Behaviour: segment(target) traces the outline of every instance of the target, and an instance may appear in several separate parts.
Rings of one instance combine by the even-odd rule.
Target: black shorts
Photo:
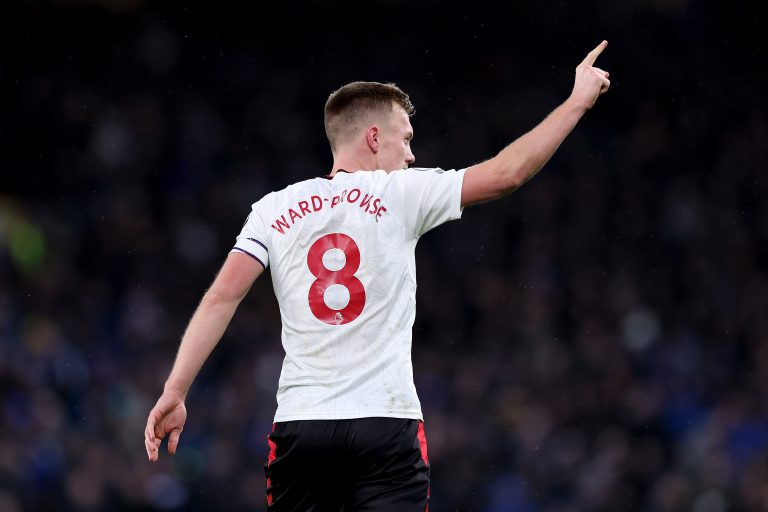
[[[423,423],[417,420],[389,418],[363,418],[347,420],[307,420],[276,423],[268,439],[270,451],[265,469],[267,480],[267,500],[269,512],[299,511],[328,512],[342,511],[346,512],[359,511],[423,512],[428,510],[430,472]]]

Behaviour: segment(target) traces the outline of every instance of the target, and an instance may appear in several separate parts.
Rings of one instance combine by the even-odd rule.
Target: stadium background
[[[197,6],[134,0],[60,2],[3,2],[0,12],[0,146],[0,511],[264,510],[263,470],[281,356],[278,313],[268,277],[258,281],[188,397],[189,418],[178,455],[148,464],[141,438],[146,415],[159,393],[187,319],[230,248],[252,202],[268,191],[328,171],[331,161],[322,126],[322,105],[329,92],[352,79],[394,81],[409,92],[416,106],[414,147],[418,166],[462,167],[491,156],[543,117],[570,93],[574,66],[604,37],[611,43],[597,64],[611,72],[612,88],[589,113],[542,173],[510,198],[466,210],[463,219],[425,235],[417,249],[419,285],[414,344],[416,382],[425,412],[433,479],[431,510],[542,512],[655,510],[710,512],[768,509],[768,258],[766,68],[765,3],[670,0],[442,4],[438,2],[251,2],[248,8],[219,3]]]

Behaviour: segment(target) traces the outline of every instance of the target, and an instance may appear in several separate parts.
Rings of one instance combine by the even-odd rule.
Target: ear
[[[377,153],[379,150],[379,128],[375,125],[371,125],[366,131],[366,141],[369,147],[373,153]]]

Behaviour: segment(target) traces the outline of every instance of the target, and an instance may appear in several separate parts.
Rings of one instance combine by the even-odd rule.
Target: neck
[[[331,176],[335,175],[338,170],[343,169],[350,172],[375,170],[377,168],[374,154],[367,155],[363,156],[340,152],[334,156],[333,166],[330,174]]]

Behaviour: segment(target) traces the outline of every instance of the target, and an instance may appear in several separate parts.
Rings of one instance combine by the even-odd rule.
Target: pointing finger
[[[597,47],[587,54],[585,58],[581,63],[585,65],[592,66],[598,57],[608,45],[608,42],[604,39]]]

